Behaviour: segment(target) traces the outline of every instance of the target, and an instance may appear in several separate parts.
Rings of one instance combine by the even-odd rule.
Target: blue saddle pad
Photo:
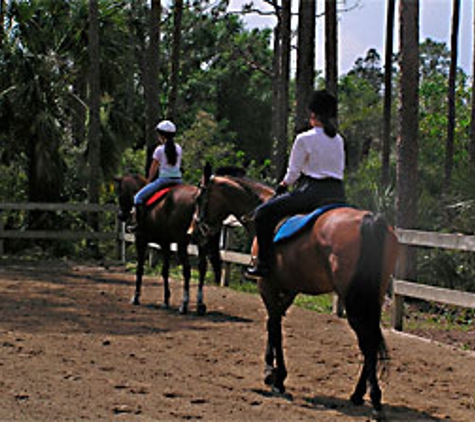
[[[293,236],[308,225],[316,220],[320,216],[326,212],[333,209],[343,207],[348,207],[348,204],[340,203],[333,203],[318,208],[309,214],[292,216],[285,221],[280,227],[274,237],[274,242],[276,243],[289,238]]]

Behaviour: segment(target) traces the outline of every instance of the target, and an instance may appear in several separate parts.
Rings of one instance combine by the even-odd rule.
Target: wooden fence
[[[133,236],[125,234],[123,224],[117,223],[114,231],[104,232],[82,231],[41,231],[5,230],[2,215],[2,211],[16,210],[23,211],[39,210],[55,212],[61,211],[68,212],[93,212],[97,213],[108,212],[116,212],[118,208],[114,205],[72,204],[11,203],[0,203],[0,255],[4,254],[3,249],[4,239],[47,239],[70,240],[89,239],[98,241],[113,240],[117,242],[117,248],[120,258],[125,259],[126,242],[133,242]],[[393,281],[394,305],[392,311],[392,324],[395,329],[402,330],[404,314],[404,298],[408,297],[463,307],[475,309],[475,294],[447,289],[434,287],[396,278]],[[475,236],[469,236],[457,234],[445,234],[410,230],[396,229],[397,235],[403,247],[421,247],[438,248],[471,252],[475,252]],[[224,264],[223,278],[221,284],[228,285],[229,281],[231,264],[248,265],[251,259],[250,255],[229,250],[232,228],[236,226],[236,221],[229,220],[223,233],[221,254]],[[399,269],[398,274],[404,273],[404,261],[400,259],[398,265]],[[197,251],[195,245],[190,245],[189,254],[197,255]],[[151,248],[156,249],[158,245],[150,244]],[[402,252],[401,257],[406,256]]]
[[[5,229],[4,220],[2,217],[2,211],[37,211],[60,212],[77,212],[92,213],[117,212],[117,206],[112,204],[100,205],[95,204],[45,203],[12,203],[4,202],[0,204],[0,255],[4,254],[4,239],[34,239],[75,240],[90,240],[103,241],[112,240],[117,242],[117,247],[120,248],[121,244],[119,233],[119,225],[117,224],[114,231],[100,232],[89,230],[78,231],[70,230],[63,230],[59,231],[55,230],[11,230]]]

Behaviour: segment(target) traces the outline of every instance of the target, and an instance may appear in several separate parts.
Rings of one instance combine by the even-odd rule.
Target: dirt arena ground
[[[370,414],[370,406],[353,407],[348,400],[360,368],[360,357],[354,337],[345,320],[293,307],[285,320],[285,346],[289,373],[286,396],[271,394],[263,383],[263,358],[265,343],[265,310],[259,297],[209,285],[204,293],[209,313],[204,317],[178,315],[177,310],[181,296],[181,283],[172,283],[172,307],[169,311],[156,306],[162,295],[161,285],[149,276],[145,280],[141,307],[129,305],[135,278],[120,267],[105,268],[54,262],[30,263],[1,261],[0,268],[0,421],[127,420],[132,421],[172,420],[239,421],[367,421]],[[421,339],[388,331],[386,335],[392,358],[389,376],[382,384],[386,413],[390,421],[424,421],[447,420],[462,422],[475,420],[475,354]],[[194,311],[195,287],[192,293]]]

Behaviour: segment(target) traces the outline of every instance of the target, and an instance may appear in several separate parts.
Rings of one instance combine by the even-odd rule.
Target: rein
[[[199,211],[195,215],[195,227],[201,236],[209,236],[218,234],[222,227],[222,222],[212,225],[206,222],[204,215],[205,211],[208,209],[209,199],[209,188],[215,176],[214,175],[210,177],[210,181],[207,186],[200,185],[201,194],[199,195],[201,198],[201,202],[199,205]],[[255,202],[256,205],[265,202],[260,194],[250,185],[251,181],[237,177],[223,175],[222,177],[238,184],[240,188],[244,191],[244,194],[250,197],[250,203]],[[240,214],[232,213],[248,230],[254,219],[255,205],[253,205],[250,210],[250,211]],[[230,189],[229,185],[223,184],[224,189]]]

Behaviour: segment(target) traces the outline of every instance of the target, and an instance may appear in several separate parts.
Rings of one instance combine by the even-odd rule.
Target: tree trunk
[[[274,173],[277,180],[281,179],[285,173],[287,162],[287,149],[289,102],[290,55],[291,33],[291,0],[282,0],[282,6],[278,12],[278,24],[275,33],[276,39],[274,43],[275,48],[274,53],[274,101],[275,111],[273,121],[273,134],[274,148],[273,153]]]
[[[458,44],[459,23],[460,13],[460,0],[453,0],[452,30],[451,37],[451,57],[449,77],[448,98],[447,135],[445,157],[445,190],[448,191],[451,183],[453,166],[454,144],[455,120],[455,98],[457,66]]]
[[[337,97],[338,72],[338,46],[337,23],[337,0],[325,0],[325,62],[326,66],[325,73],[326,89],[336,97]]]
[[[6,5],[5,0],[0,0],[0,49],[2,49],[5,35],[4,26],[5,28],[5,11]]]
[[[300,1],[299,10],[298,40],[297,53],[296,88],[296,106],[295,133],[299,133],[309,127],[307,110],[308,102],[314,87],[315,71],[315,46],[316,4],[316,0],[308,0],[304,1]]]
[[[95,204],[99,204],[99,198],[101,175],[101,161],[100,150],[101,137],[100,128],[100,64],[99,41],[99,17],[98,0],[89,0],[89,41],[88,49],[89,61],[89,102],[88,152],[89,174],[89,202]],[[89,215],[89,222],[91,227],[95,232],[99,231],[99,216],[96,212]],[[99,252],[97,243],[91,242],[89,245],[90,250],[98,257]]]
[[[471,169],[475,175],[475,77],[472,77],[472,90],[471,113],[470,140],[469,147],[469,157]],[[472,75],[475,75],[475,15],[474,13],[473,22],[473,36],[472,40],[473,44],[472,61],[473,62],[472,67]]]
[[[99,203],[99,190],[101,175],[101,169],[100,164],[101,160],[100,153],[100,73],[99,34],[99,19],[98,0],[89,0],[89,43],[88,47],[89,63],[89,117],[88,140],[88,161],[90,170],[89,181],[89,199],[90,203]]]
[[[177,98],[179,78],[181,42],[181,28],[183,8],[183,0],[175,0],[174,5],[174,17],[173,38],[171,64],[170,91],[168,106],[168,116],[171,120],[175,120],[176,116]]]
[[[381,178],[382,186],[385,187],[389,185],[390,179],[390,162],[391,140],[391,115],[392,93],[393,42],[394,34],[395,0],[388,0],[387,5],[386,39],[385,63],[384,78],[384,103],[383,128],[382,151],[382,169]]]
[[[419,117],[418,105],[419,99],[418,91],[419,87],[419,0],[400,0],[400,69],[400,108],[399,112],[400,128],[400,134],[397,144],[397,176],[396,225],[401,228],[415,228],[417,215],[418,178],[417,176]],[[407,266],[404,274],[399,275],[411,280],[415,278],[416,265],[415,254],[409,252],[405,261]]]
[[[154,149],[156,145],[156,134],[155,127],[159,119],[159,61],[161,5],[161,0],[152,0],[149,24],[149,42],[147,55],[148,57],[146,68],[145,88],[146,126],[145,130],[146,138],[147,156],[145,174],[148,174],[148,170],[150,166]]]

